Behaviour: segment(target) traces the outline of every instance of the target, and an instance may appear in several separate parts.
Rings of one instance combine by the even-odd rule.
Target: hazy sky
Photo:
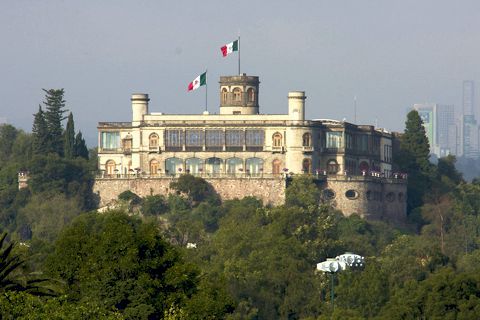
[[[81,129],[90,147],[96,144],[96,124],[100,121],[131,121],[130,95],[136,91],[150,94],[150,111],[170,113],[202,113],[204,106],[204,88],[189,93],[185,90],[189,82],[208,67],[209,111],[218,112],[219,103],[218,76],[237,74],[237,54],[222,58],[220,46],[234,40],[240,31],[242,72],[260,77],[260,113],[287,113],[287,91],[305,89],[307,97],[307,118],[328,118],[353,120],[353,97],[357,96],[357,123],[377,124],[391,130],[403,130],[405,110],[415,103],[426,102],[448,103],[460,108],[463,79],[480,80],[480,0],[424,0],[236,1],[114,1],[0,0],[0,117],[17,127],[30,131],[33,117],[44,97],[43,88],[65,88],[68,108],[74,113],[76,129]]]

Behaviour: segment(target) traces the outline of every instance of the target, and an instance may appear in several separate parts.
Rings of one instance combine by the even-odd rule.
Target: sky
[[[205,105],[205,87],[188,93],[187,84],[208,68],[208,108],[211,113],[219,111],[219,76],[238,74],[236,52],[224,59],[220,51],[221,46],[241,36],[241,72],[260,77],[259,105],[261,113],[287,113],[287,96],[289,91],[301,90],[307,92],[306,115],[308,119],[326,118],[354,122],[354,96],[357,98],[357,124],[374,124],[392,131],[403,131],[406,111],[416,103],[431,102],[454,105],[460,111],[462,99],[462,81],[476,80],[477,93],[480,82],[480,0],[393,0],[229,1],[87,0],[0,0],[0,118],[30,133],[34,114],[44,99],[42,88],[64,88],[67,107],[73,113],[77,130],[81,130],[90,148],[97,143],[97,123],[104,121],[131,121],[131,93],[148,93],[150,97],[150,112],[194,114],[203,112]]]

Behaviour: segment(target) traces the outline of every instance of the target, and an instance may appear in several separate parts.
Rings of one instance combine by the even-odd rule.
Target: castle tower
[[[238,76],[220,76],[220,114],[258,114],[259,112],[258,98],[259,86],[259,78],[256,76],[247,76],[245,73]]]
[[[300,121],[304,121],[305,119],[305,101],[306,97],[304,91],[292,91],[288,93],[288,110],[291,120]]]
[[[132,126],[136,126],[140,125],[141,121],[143,121],[143,116],[147,114],[148,114],[148,105],[149,99],[148,94],[139,93],[135,93],[131,95],[132,109]]]

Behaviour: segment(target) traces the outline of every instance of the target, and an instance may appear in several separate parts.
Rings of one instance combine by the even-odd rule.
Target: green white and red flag
[[[205,72],[195,78],[188,86],[188,91],[190,91],[195,90],[201,86],[206,85],[206,79],[207,81],[206,74],[208,72]]]
[[[232,42],[224,45],[224,46],[221,47],[221,51],[224,58],[233,52],[238,51],[238,40],[236,40]]]

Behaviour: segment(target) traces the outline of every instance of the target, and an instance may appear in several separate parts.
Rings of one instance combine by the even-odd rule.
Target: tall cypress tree
[[[34,120],[32,129],[33,137],[33,154],[47,154],[49,146],[48,137],[48,131],[47,124],[45,119],[45,115],[40,105],[39,106],[39,110],[34,116]]]
[[[75,156],[75,135],[74,124],[73,115],[71,111],[68,117],[66,128],[64,135],[64,154],[65,158],[70,159],[74,158]]]
[[[46,94],[44,105],[46,106],[45,119],[47,124],[49,141],[48,152],[56,153],[61,156],[63,156],[64,145],[63,138],[63,132],[62,121],[66,118],[62,115],[68,110],[65,110],[64,89],[51,89],[47,90],[43,89]]]
[[[82,133],[79,131],[75,138],[75,154],[74,152],[75,157],[81,157],[88,160],[89,158],[89,154],[85,141],[82,136]]]
[[[396,162],[400,169],[408,173],[408,191],[407,203],[409,212],[423,204],[423,198],[426,192],[431,188],[435,170],[433,165],[429,162],[430,147],[423,123],[417,111],[413,110],[407,116],[405,131],[400,140],[400,153],[396,158]]]

